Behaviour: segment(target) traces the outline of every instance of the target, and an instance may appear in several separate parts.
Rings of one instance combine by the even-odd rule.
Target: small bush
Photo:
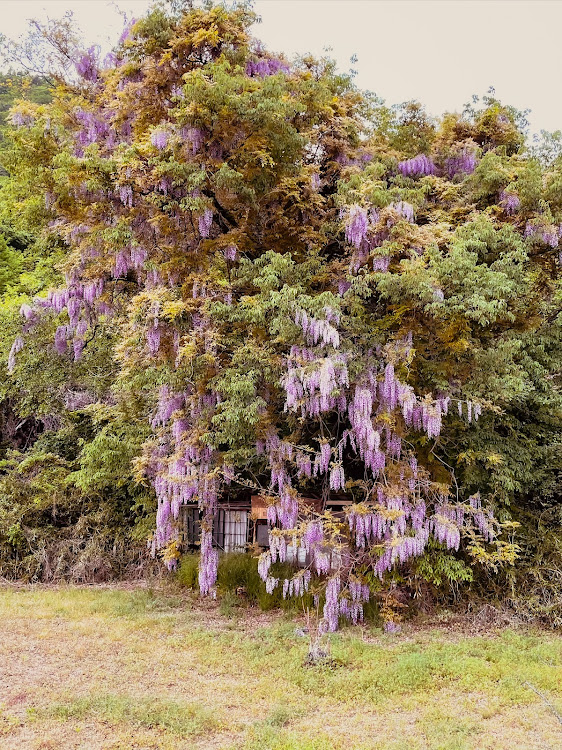
[[[514,537],[519,546],[519,555],[516,565],[501,570],[499,575],[483,580],[483,575],[478,582],[485,597],[495,603],[505,601],[520,619],[529,622],[536,622],[548,627],[558,628],[562,627],[562,511],[558,504],[551,508],[544,509],[540,515],[521,512],[515,517],[521,525]]]
[[[263,584],[257,570],[257,559],[248,554],[234,552],[220,555],[217,578],[217,586],[220,593],[232,593],[244,596],[253,603],[257,601],[260,588]]]
[[[263,611],[278,609],[291,612],[313,609],[312,595],[308,594],[301,598],[282,599],[282,579],[293,577],[298,568],[290,563],[276,563],[271,567],[270,574],[281,581],[271,595],[266,592],[265,584],[258,574],[258,559],[247,553],[232,552],[219,555],[219,560],[217,580],[217,588],[221,601],[221,612],[228,617],[232,617],[236,607],[245,602],[251,605],[256,605]],[[190,552],[182,557],[177,574],[177,579],[180,584],[194,590],[198,588],[198,565],[199,555]],[[364,616],[365,620],[379,623],[380,619],[378,603],[373,598],[364,605]]]
[[[287,610],[301,609],[302,605],[300,600],[283,600],[281,585],[271,595],[266,592],[265,585],[258,573],[258,560],[248,553],[232,552],[220,555],[218,568],[217,583],[218,594],[222,597],[228,596],[229,612],[233,605],[231,596],[237,597],[238,602],[244,601],[250,604],[259,606],[264,612],[278,607]],[[180,585],[193,589],[198,589],[198,567],[199,555],[190,552],[182,557],[177,574],[177,579]],[[293,565],[276,563],[271,569],[271,575],[281,579],[292,577],[297,569]],[[311,606],[312,602],[307,598],[306,606]]]
[[[258,560],[249,554],[232,552],[222,555],[219,560],[217,583],[219,593],[223,594],[227,592],[234,594],[250,603],[259,606],[261,610],[266,611],[276,608],[281,608],[288,610],[302,609],[300,600],[283,600],[281,586],[277,587],[272,594],[268,594],[265,588],[265,584],[258,574]],[[292,577],[298,568],[288,563],[277,563],[271,567],[271,575],[281,580]]]
[[[199,555],[193,553],[182,555],[182,557],[177,572],[177,579],[181,586],[192,589],[198,589],[198,569]]]

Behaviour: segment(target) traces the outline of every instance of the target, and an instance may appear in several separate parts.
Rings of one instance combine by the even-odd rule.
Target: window
[[[184,548],[199,545],[201,529],[200,522],[200,514],[198,506],[181,506],[181,529],[182,543]]]
[[[214,525],[213,532],[213,542],[215,546],[227,552],[232,551],[243,551],[248,541],[249,515],[248,510],[219,509]]]
[[[255,540],[258,546],[265,547],[269,547],[269,528],[267,522],[261,521],[257,521],[255,527]]]
[[[243,551],[248,543],[250,515],[248,509],[219,508],[213,524],[213,546],[226,552],[233,551]],[[199,545],[201,532],[200,513],[198,506],[181,506],[181,518],[182,540],[184,547],[194,547]]]

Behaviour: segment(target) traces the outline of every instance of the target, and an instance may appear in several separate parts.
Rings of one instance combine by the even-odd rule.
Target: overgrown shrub
[[[302,612],[307,609],[314,609],[313,596],[309,594],[297,599],[283,599],[282,592],[278,586],[271,595],[267,593],[264,582],[258,574],[258,559],[249,553],[232,552],[219,555],[217,585],[218,593],[225,610],[229,612],[237,605],[248,604],[257,606],[263,611],[281,609],[291,612]],[[198,575],[199,555],[195,553],[187,553],[182,556],[177,573],[177,580],[181,585],[198,591]],[[271,569],[273,576],[283,579],[292,577],[299,568],[289,563],[276,562]],[[364,608],[365,621],[379,622],[379,604],[373,597],[370,602],[365,603]],[[323,605],[323,597],[319,599],[320,610]]]
[[[258,606],[264,611],[279,607],[295,609],[295,603],[283,600],[282,592],[277,590],[271,595],[266,592],[265,584],[258,574],[258,560],[250,554],[237,552],[231,552],[220,555],[218,569],[217,585],[219,596],[232,595],[238,597],[239,601]],[[182,556],[178,570],[177,579],[180,584],[194,590],[198,589],[198,574],[199,554],[189,553]],[[296,569],[288,563],[283,564],[277,563],[272,570],[277,577],[291,577]],[[310,607],[312,602],[307,602]]]
[[[198,587],[198,566],[199,556],[193,553],[186,553],[181,557],[178,567],[176,575],[178,581],[180,585],[190,589],[196,590]]]
[[[489,597],[493,595],[498,602],[505,601],[519,617],[529,622],[538,622],[549,627],[562,628],[562,512],[559,506],[544,509],[540,514],[525,513],[517,515],[521,525],[517,531],[516,538],[520,549],[517,564],[502,573],[497,577],[483,582],[484,594]]]

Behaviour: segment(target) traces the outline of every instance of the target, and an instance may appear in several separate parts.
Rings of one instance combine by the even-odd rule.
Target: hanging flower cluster
[[[392,209],[393,208],[398,214],[412,224],[414,221],[414,210],[413,206],[409,203],[405,201],[399,201],[390,205]]]
[[[196,502],[202,511],[201,546],[201,560],[199,582],[202,594],[213,593],[217,569],[217,554],[212,545],[212,528],[221,484],[219,478],[210,475],[214,460],[214,451],[208,446],[193,442],[191,435],[195,426],[210,420],[219,400],[217,394],[197,395],[189,392],[179,393],[171,392],[167,386],[163,386],[160,391],[156,412],[152,420],[152,427],[160,432],[158,446],[151,456],[150,471],[158,502],[155,533],[151,542],[153,553],[164,547],[177,536],[177,521],[181,506]]]
[[[306,570],[325,579],[325,601],[321,626],[325,630],[335,630],[340,615],[356,622],[362,615],[362,602],[368,600],[368,586],[358,597],[352,573],[360,559],[372,559],[373,550],[379,550],[373,570],[381,578],[397,564],[402,564],[424,552],[431,536],[448,549],[458,550],[464,525],[486,530],[484,536],[490,540],[493,533],[491,515],[481,516],[481,504],[472,502],[467,507],[438,493],[433,499],[430,480],[419,468],[415,455],[404,456],[401,435],[408,430],[423,432],[431,439],[438,438],[450,403],[449,396],[419,398],[412,387],[398,379],[394,362],[385,362],[383,356],[350,386],[346,353],[326,354],[325,349],[338,349],[340,342],[331,330],[340,318],[328,309],[326,320],[318,321],[299,308],[295,318],[310,347],[292,346],[284,383],[286,394],[285,410],[299,411],[303,418],[313,419],[330,412],[338,412],[340,422],[347,425],[337,442],[321,441],[318,450],[296,448],[271,433],[263,447],[271,469],[270,495],[279,499],[269,506],[268,519],[286,532],[271,530],[269,551],[260,558],[260,574],[270,591],[282,582],[270,574],[271,564],[286,557],[286,533],[295,547],[304,549],[309,563]],[[331,491],[339,492],[345,489],[344,463],[352,464],[358,459],[371,474],[376,497],[368,503],[351,506],[347,515],[349,533],[326,534],[321,520],[300,521],[291,474],[291,466],[296,464],[298,476],[326,477]],[[411,332],[386,349],[397,364],[410,358],[413,344]],[[300,577],[283,580],[283,595],[301,595],[307,590]],[[468,420],[477,419],[481,408],[468,402]],[[392,475],[392,483],[381,479]]]
[[[431,159],[424,154],[420,154],[414,158],[399,162],[398,167],[401,174],[408,177],[421,177],[436,174],[437,168]]]
[[[367,233],[368,223],[367,210],[358,205],[354,205],[350,208],[348,218],[346,224],[346,232],[345,230],[346,241],[359,249]]]
[[[165,128],[157,128],[152,132],[151,137],[151,142],[157,149],[161,150],[165,149],[168,143],[170,134]]]
[[[287,73],[289,70],[289,66],[283,61],[277,58],[262,57],[255,60],[250,60],[246,65],[246,74],[251,77],[261,77],[261,78],[279,73]]]
[[[285,409],[290,410],[299,406],[303,417],[308,416],[318,416],[320,413],[333,410],[341,399],[342,388],[349,384],[347,367],[344,358],[340,355],[331,355],[324,357],[319,357],[309,349],[294,346],[291,350],[288,365],[289,369],[283,381],[286,393]]]
[[[557,248],[562,236],[562,225],[557,227],[552,225],[546,224],[539,220],[540,221],[528,221],[525,226],[524,237],[533,240],[538,240],[551,247],[552,248]]]
[[[424,154],[420,154],[410,159],[398,162],[398,171],[405,177],[417,178],[432,175],[445,176],[452,180],[458,174],[468,175],[472,173],[476,166],[477,161],[475,151],[466,146],[459,154],[447,158],[443,161],[437,157],[438,165],[429,157]]]
[[[213,217],[213,213],[211,209],[207,208],[202,215],[198,220],[198,224],[199,232],[202,238],[206,238],[209,236],[210,230],[212,223]]]
[[[512,192],[502,191],[500,195],[500,204],[505,210],[506,214],[511,215],[515,214],[518,210],[520,206],[520,202],[519,198],[516,194]]]
[[[471,174],[474,172],[477,162],[475,151],[465,147],[459,155],[448,158],[445,163],[445,171],[450,180],[459,174]]]
[[[27,110],[26,105],[24,105],[12,110],[8,118],[9,122],[16,127],[30,127],[34,122],[35,118],[31,111]]]
[[[98,55],[95,46],[91,46],[88,50],[79,56],[75,65],[78,75],[87,81],[95,81],[98,77]]]

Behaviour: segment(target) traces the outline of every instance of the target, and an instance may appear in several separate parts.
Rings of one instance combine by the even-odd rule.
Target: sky
[[[375,92],[390,104],[416,99],[422,102],[430,114],[439,115],[446,111],[457,111],[476,94],[483,95],[491,85],[501,100],[520,109],[531,109],[531,131],[562,129],[562,98],[558,92],[558,81],[562,68],[562,45],[559,40],[562,23],[562,0],[255,0],[254,7],[262,20],[253,31],[271,50],[290,54],[329,54],[343,71],[357,70],[356,82],[362,88]],[[16,37],[24,32],[29,18],[61,17],[66,10],[72,10],[88,41],[109,48],[123,27],[120,12],[139,17],[151,5],[148,0],[0,0],[0,31],[8,37]]]

